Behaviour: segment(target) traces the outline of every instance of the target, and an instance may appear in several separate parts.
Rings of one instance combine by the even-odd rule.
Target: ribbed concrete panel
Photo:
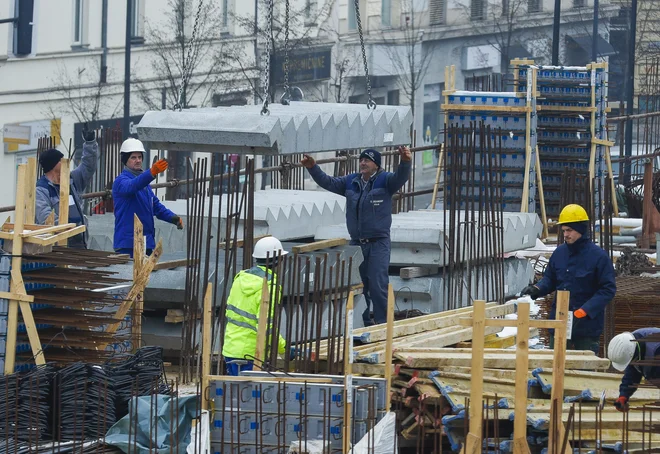
[[[421,210],[393,215],[391,233],[392,248],[391,261],[392,266],[445,266],[449,258],[445,248],[448,240],[446,233],[444,215],[442,211],[432,210]],[[504,212],[504,237],[503,252],[510,252],[534,246],[536,239],[542,231],[541,221],[535,213],[518,213]],[[317,240],[340,237],[349,238],[345,223],[331,226],[323,226],[318,229],[315,236]],[[458,234],[460,239],[457,244],[463,244],[464,233],[464,225],[460,226]],[[465,212],[461,212],[459,218],[462,222],[465,218]]]
[[[313,237],[318,227],[325,225],[334,225],[345,221],[345,197],[325,191],[301,191],[273,189],[255,192],[255,215],[254,236],[270,234],[282,240],[290,240]],[[114,226],[114,214],[93,215],[89,220],[90,244],[92,249],[112,251]],[[166,252],[182,252],[186,250],[186,237],[184,232],[178,231],[174,225],[156,220],[156,238],[163,238]],[[218,195],[213,199],[213,236],[217,230],[218,209],[221,208],[221,235],[224,237],[228,198],[223,195],[221,207]],[[187,224],[186,200],[164,201],[165,206],[184,219]],[[238,229],[239,238],[242,238],[244,224],[240,221]],[[205,199],[204,214],[209,212],[209,200]]]
[[[293,102],[288,106],[273,104],[269,105],[270,115],[261,115],[261,105],[190,109],[179,112],[168,110],[147,112],[137,126],[139,139],[149,143],[152,148],[174,150],[225,153],[283,155],[373,147],[392,146],[410,143],[411,108],[403,106],[380,106],[372,110],[361,104],[352,104]]]
[[[390,276],[390,282],[394,288],[397,310],[412,309],[417,309],[428,314],[447,310],[450,306],[448,301],[444,301],[445,289],[445,280],[441,273],[437,275],[407,279],[403,279],[397,276]],[[504,291],[505,296],[512,296],[519,292],[530,283],[534,275],[533,268],[530,262],[525,259],[510,258],[504,261],[504,270],[505,274],[504,281],[505,286]],[[472,268],[469,278],[472,282],[471,288],[482,288],[475,282],[476,278],[481,280],[485,270],[482,266],[481,269]],[[456,307],[462,307],[473,304],[464,292],[461,301],[456,301]],[[473,295],[473,299],[483,299],[485,294],[484,290],[478,290],[477,295]],[[467,272],[464,272],[464,279],[468,279]]]

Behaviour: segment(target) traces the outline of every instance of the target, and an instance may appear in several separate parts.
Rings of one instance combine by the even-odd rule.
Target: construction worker
[[[157,175],[164,172],[168,167],[167,161],[163,159],[157,160],[147,172],[143,171],[142,166],[145,150],[141,141],[133,138],[128,138],[122,144],[120,151],[121,161],[124,166],[124,170],[114,181],[112,191],[115,214],[114,249],[117,253],[128,254],[133,258],[133,249],[134,215],[137,215],[143,226],[143,231],[146,238],[145,253],[150,256],[155,246],[155,233],[154,216],[163,221],[175,224],[180,231],[184,228],[182,219],[164,206],[155,195],[149,185]]]
[[[605,251],[590,240],[589,233],[589,218],[584,208],[576,204],[569,204],[561,211],[558,224],[561,228],[565,243],[558,246],[551,256],[543,277],[537,284],[526,287],[522,292],[535,299],[557,290],[566,290],[570,292],[569,310],[573,312],[573,323],[567,348],[577,350],[591,350],[598,355],[599,349],[599,339],[604,327],[604,312],[606,307],[615,296],[616,286],[614,269],[611,261]],[[556,311],[556,300],[550,312],[550,318],[554,318]],[[554,346],[554,335],[551,334],[550,344]]]
[[[278,261],[288,253],[277,238],[271,237],[266,237],[259,240],[254,247],[253,257],[256,262],[255,266],[247,270],[240,271],[234,278],[227,303],[226,312],[226,326],[222,353],[225,359],[228,375],[238,375],[241,370],[252,370],[257,341],[258,320],[262,296],[263,282],[266,275],[269,282],[273,281],[272,288],[269,283],[269,289],[277,294],[272,295],[270,311],[272,317],[275,305],[280,303],[281,295],[281,287],[278,283],[278,277],[274,271]],[[283,337],[279,335],[278,344],[278,354],[284,354],[286,350],[286,342]],[[295,356],[295,349],[291,349],[290,355]]]
[[[44,224],[53,210],[55,214],[55,224],[59,223],[60,186],[61,160],[64,156],[59,150],[52,148],[41,153],[39,159],[44,175],[37,181],[35,195],[35,223]],[[84,214],[84,206],[81,195],[91,180],[97,169],[98,147],[94,130],[88,131],[86,123],[82,131],[84,140],[80,165],[70,172],[69,201],[69,213],[68,222],[87,226],[87,220]],[[87,248],[88,230],[68,239],[68,246],[74,248]]]
[[[381,169],[381,154],[373,149],[366,149],[359,155],[360,172],[341,177],[331,177],[324,173],[311,156],[305,155],[300,163],[308,169],[311,176],[320,187],[332,192],[346,197],[346,225],[351,238],[351,244],[361,246],[364,259],[359,269],[363,285],[363,293],[368,306],[362,315],[365,326],[386,323],[387,317],[387,304],[389,279],[388,274],[390,259],[390,231],[392,220],[392,197],[408,180],[410,175],[412,156],[408,147],[399,147],[400,165],[395,173],[386,172]],[[370,306],[373,301],[373,321],[370,316]]]
[[[619,390],[619,397],[614,404],[619,411],[626,412],[629,408],[628,402],[643,378],[648,381],[655,380],[660,380],[660,366],[646,365],[639,366],[630,364],[634,361],[649,361],[660,357],[660,328],[642,328],[631,332],[624,332],[614,337],[610,342],[608,348],[608,356],[614,368],[624,373]],[[653,335],[654,341],[644,342],[639,341]]]

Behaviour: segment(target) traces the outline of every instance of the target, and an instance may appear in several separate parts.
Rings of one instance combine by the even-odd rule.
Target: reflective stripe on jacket
[[[256,266],[248,270],[244,270],[238,273],[233,282],[228,300],[225,314],[226,318],[226,327],[222,353],[224,357],[237,358],[243,358],[247,355],[254,356],[256,351],[257,327],[262,295],[263,279],[266,275],[266,268],[262,266]],[[273,317],[275,304],[279,304],[281,297],[281,293],[276,276],[272,292],[277,288],[276,295],[272,298],[273,303],[270,309],[270,316]],[[286,350],[286,342],[283,337],[279,335],[278,346],[278,353],[283,354]],[[274,275],[272,271],[268,271],[269,282]]]

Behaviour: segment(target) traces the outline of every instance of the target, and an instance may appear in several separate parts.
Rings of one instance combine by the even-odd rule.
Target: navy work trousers
[[[366,326],[374,324],[381,324],[387,322],[387,304],[389,279],[388,274],[391,250],[389,238],[383,238],[374,241],[362,244],[356,241],[352,244],[360,244],[364,259],[359,268],[360,275],[364,286],[363,291],[367,306],[367,308],[363,314],[363,320]],[[372,304],[374,317],[373,323],[370,319],[370,312]]]

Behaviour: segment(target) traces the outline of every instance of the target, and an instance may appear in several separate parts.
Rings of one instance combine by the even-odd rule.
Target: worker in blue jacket
[[[59,224],[60,187],[61,159],[65,156],[58,150],[53,148],[43,151],[39,156],[39,161],[44,173],[42,177],[37,181],[35,195],[35,222],[43,225],[54,210],[54,224]],[[84,140],[80,165],[70,172],[69,199],[69,211],[68,222],[73,223],[77,226],[83,225],[88,226],[87,220],[84,214],[84,204],[81,196],[91,180],[97,169],[98,149],[95,131],[87,129],[87,123],[82,130]],[[88,245],[88,234],[87,230],[68,239],[68,247],[86,249]]]
[[[614,297],[616,292],[615,272],[611,261],[606,252],[590,240],[589,233],[589,217],[582,206],[574,204],[565,206],[560,214],[558,223],[561,228],[565,243],[558,246],[551,256],[543,277],[537,284],[526,287],[522,292],[535,299],[557,290],[566,290],[570,292],[569,310],[573,312],[573,324],[571,336],[567,343],[568,349],[583,350],[591,350],[598,354],[599,350],[599,339],[604,327],[604,312],[606,307]],[[556,311],[556,300],[550,312],[550,318],[554,318]],[[550,344],[554,346],[554,336],[551,335]]]
[[[311,176],[320,187],[332,192],[346,197],[346,225],[351,238],[351,244],[361,246],[364,259],[359,269],[364,288],[363,293],[368,307],[362,315],[365,326],[387,322],[387,304],[389,279],[388,274],[390,259],[390,231],[392,220],[392,197],[408,180],[411,172],[412,156],[408,147],[399,147],[399,153],[401,161],[396,173],[387,172],[381,169],[381,154],[373,149],[366,149],[359,155],[360,172],[341,177],[330,177],[317,165],[311,156],[305,155],[300,163],[308,169]],[[370,304],[373,303],[373,322],[370,316]]]
[[[145,253],[150,256],[155,246],[155,233],[154,216],[163,221],[175,224],[179,230],[183,229],[183,223],[182,219],[164,206],[155,195],[149,185],[157,175],[165,171],[168,166],[167,161],[163,159],[158,160],[148,171],[143,171],[142,164],[145,151],[143,144],[138,139],[130,138],[124,141],[120,150],[124,170],[115,180],[112,187],[115,215],[115,227],[113,248],[117,253],[128,254],[133,258],[133,249],[134,215],[137,215],[143,226],[143,231],[146,238]]]
[[[650,361],[660,357],[660,328],[649,328],[636,329],[633,333],[625,332],[613,337],[608,346],[608,357],[611,361],[614,368],[624,373],[619,390],[619,397],[614,404],[619,411],[626,412],[629,408],[628,401],[637,389],[643,378],[650,382],[654,382],[655,386],[660,386],[660,366],[654,365],[648,363],[639,365],[632,364],[636,361]]]

